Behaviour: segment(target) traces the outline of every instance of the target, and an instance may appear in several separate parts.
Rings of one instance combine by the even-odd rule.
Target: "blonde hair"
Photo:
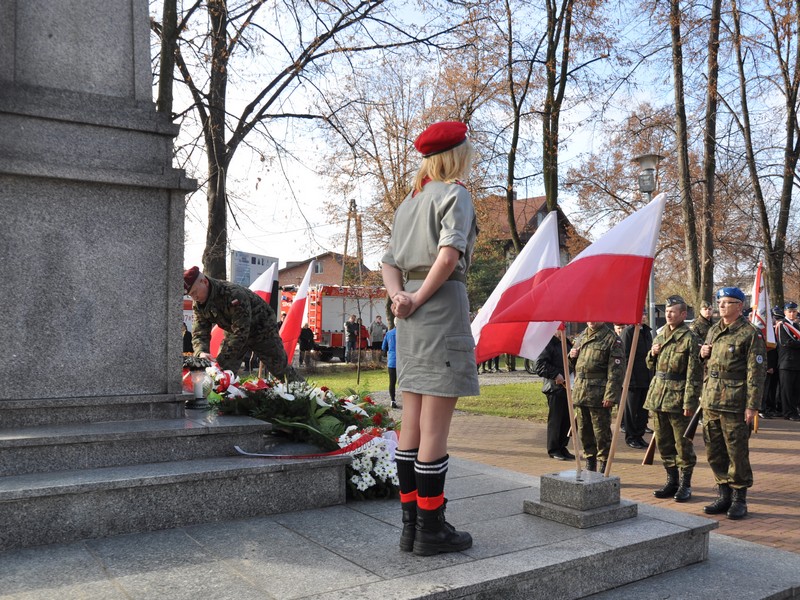
[[[458,179],[465,179],[468,175],[471,168],[474,150],[469,138],[464,143],[447,151],[424,158],[414,181],[414,192],[422,191],[423,182],[426,178],[433,181],[452,181]]]

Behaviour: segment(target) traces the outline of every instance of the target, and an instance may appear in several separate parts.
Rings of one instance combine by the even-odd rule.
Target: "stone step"
[[[279,460],[236,456],[68,471],[0,477],[0,551],[128,533],[159,530],[195,524],[268,515],[290,511],[343,504],[345,500],[345,466],[350,461],[349,457]]]
[[[11,475],[151,463],[235,455],[234,446],[238,445],[248,452],[259,452],[263,447],[263,435],[271,430],[271,424],[248,417],[217,416],[203,411],[186,418],[131,421],[116,421],[42,426],[0,430],[0,473]]]
[[[155,395],[130,395],[44,399],[0,400],[0,422],[3,428],[14,428],[90,422],[182,418],[185,396],[173,394],[157,394]]]

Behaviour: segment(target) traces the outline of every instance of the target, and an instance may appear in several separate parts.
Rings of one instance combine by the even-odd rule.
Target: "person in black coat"
[[[542,389],[547,399],[549,408],[547,426],[547,452],[551,458],[559,460],[571,460],[575,458],[568,450],[568,434],[570,427],[569,411],[565,383],[564,365],[560,337],[557,335],[552,337],[545,348],[538,357],[535,364],[535,372],[544,379]],[[568,352],[572,344],[567,340]]]
[[[302,367],[306,361],[307,363],[307,353],[314,350],[314,332],[310,327],[308,321],[302,326],[299,338],[299,363]]]
[[[645,322],[646,312],[643,316],[635,354],[633,358],[633,366],[623,420],[627,446],[637,449],[646,449],[648,445],[643,438],[646,431],[648,419],[648,412],[643,408],[651,381],[651,374],[646,362],[646,358],[653,342],[651,329]],[[635,325],[628,325],[622,332],[621,338],[626,359],[629,359],[635,329]]]
[[[783,418],[793,421],[800,421],[800,340],[794,330],[800,329],[800,324],[797,320],[798,314],[798,304],[789,300],[784,307],[785,320],[778,329],[778,340],[779,349],[778,362],[780,385],[780,392],[782,407]]]

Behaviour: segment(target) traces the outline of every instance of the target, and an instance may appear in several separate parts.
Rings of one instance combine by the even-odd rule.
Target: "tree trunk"
[[[161,46],[158,94],[156,105],[157,111],[171,115],[173,103],[173,75],[175,64],[175,50],[177,42],[177,0],[164,0],[162,19]]]
[[[704,184],[701,208],[702,212],[701,227],[701,259],[699,296],[695,298],[696,306],[701,302],[712,298],[714,283],[714,215],[716,168],[716,141],[718,98],[718,81],[719,67],[718,60],[721,0],[712,0],[708,52],[708,77],[704,140]]]
[[[684,95],[684,81],[682,67],[682,42],[680,26],[681,20],[681,13],[679,0],[670,0],[670,23],[675,94],[676,126],[679,190],[681,201],[684,223],[685,247],[687,258],[687,277],[692,297],[699,298],[700,286],[700,280],[698,258],[698,247],[694,209],[691,194],[691,183],[689,166],[687,124]]]
[[[213,278],[226,279],[226,256],[228,248],[227,227],[227,200],[226,185],[229,154],[225,140],[225,124],[228,52],[227,45],[227,9],[226,0],[208,0],[208,6],[212,43],[212,66],[209,86],[208,119],[204,126],[206,149],[208,158],[209,176],[207,187],[208,215],[208,225],[206,245],[203,255],[204,272]]]

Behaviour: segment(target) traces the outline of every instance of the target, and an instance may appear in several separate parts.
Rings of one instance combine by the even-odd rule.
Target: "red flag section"
[[[313,272],[316,260],[312,260],[285,319],[280,331],[280,335],[283,342],[287,357],[288,364],[291,364],[302,326],[310,281],[311,276]]]
[[[535,233],[509,268],[475,318],[471,327],[476,346],[475,353],[477,362],[479,363],[504,353],[520,356],[533,360],[537,358],[559,326],[559,322],[547,323],[533,323],[523,319],[519,322],[495,322],[494,317],[528,295],[532,289],[543,282],[558,270],[560,262],[556,211],[551,211],[537,229]]]
[[[253,291],[269,304],[271,297],[271,292],[274,282],[277,278],[278,267],[277,263],[274,263],[251,284],[249,289]],[[219,326],[215,325],[212,329],[211,333],[210,348],[210,354],[215,357],[218,356],[221,344],[224,337],[224,331]]]
[[[593,321],[634,324],[640,322],[663,212],[667,196],[661,193],[646,206],[624,219],[570,262],[493,317],[496,323],[563,321]]]

